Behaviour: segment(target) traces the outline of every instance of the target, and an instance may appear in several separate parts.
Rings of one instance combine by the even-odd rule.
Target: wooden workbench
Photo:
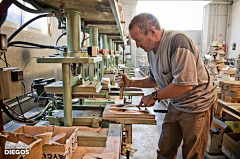
[[[229,103],[224,101],[220,99],[218,99],[218,105],[224,108],[234,114],[240,117],[240,103]]]

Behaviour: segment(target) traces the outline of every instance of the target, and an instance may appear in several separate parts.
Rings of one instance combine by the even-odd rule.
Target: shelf
[[[113,39],[114,42],[117,42],[122,43],[124,40],[123,35],[123,31],[121,23],[117,4],[115,0],[93,0],[95,1],[83,0],[79,1],[73,0],[50,0],[52,1],[46,0],[37,0],[39,3],[52,6],[52,7],[57,8],[64,4],[66,7],[66,9],[78,9],[81,13],[81,20],[84,20],[86,26],[86,30],[89,26],[97,26],[98,28],[98,32],[104,34],[102,33],[107,34],[108,37]]]

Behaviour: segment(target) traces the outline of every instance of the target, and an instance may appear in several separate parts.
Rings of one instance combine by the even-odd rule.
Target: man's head
[[[151,51],[155,46],[156,43],[158,39],[156,38],[158,37],[157,34],[161,29],[160,24],[158,20],[154,15],[147,13],[142,13],[140,14],[135,16],[132,20],[129,25],[129,29],[130,33],[132,39],[136,41],[136,43],[137,47],[141,47],[143,49],[147,52]]]

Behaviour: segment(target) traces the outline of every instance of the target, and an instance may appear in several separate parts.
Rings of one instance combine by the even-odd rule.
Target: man
[[[203,159],[206,150],[209,132],[213,116],[217,105],[216,98],[216,89],[210,80],[209,74],[204,65],[201,59],[197,48],[189,37],[184,32],[178,31],[167,31],[161,28],[158,19],[153,15],[146,13],[142,13],[133,18],[129,25],[129,29],[131,38],[136,41],[136,46],[142,48],[147,52],[150,69],[150,76],[143,79],[135,80],[131,80],[125,75],[121,73],[122,78],[118,78],[118,83],[120,87],[124,82],[124,87],[130,87],[153,88],[159,86],[161,89],[149,95],[142,97],[141,101],[139,105],[153,106],[157,100],[166,99],[170,99],[168,107],[168,112],[165,117],[162,127],[162,132],[159,141],[158,155],[158,159],[169,159],[176,158],[178,149],[182,140],[183,140],[182,153],[184,159]]]

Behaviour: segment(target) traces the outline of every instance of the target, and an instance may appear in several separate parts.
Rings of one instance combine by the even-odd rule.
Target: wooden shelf
[[[78,1],[74,0],[50,0],[52,1],[46,0],[37,0],[39,3],[52,6],[52,7],[57,8],[64,4],[66,7],[66,9],[76,9],[80,11],[81,13],[81,19],[84,20],[86,26],[86,30],[90,26],[97,26],[98,28],[99,33],[102,33],[107,34],[108,37],[113,39],[114,42],[117,42],[122,43],[124,40],[123,35],[123,31],[120,19],[118,8],[116,1],[117,0],[82,0]]]
[[[233,113],[239,116],[240,116],[240,103],[229,103],[222,101],[224,100],[218,99],[218,105],[219,105],[224,108]]]

